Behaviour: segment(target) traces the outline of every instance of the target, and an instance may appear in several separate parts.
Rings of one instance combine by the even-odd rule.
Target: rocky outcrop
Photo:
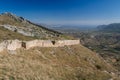
[[[13,51],[17,49],[22,48],[22,47],[26,49],[29,49],[33,47],[61,47],[71,45],[75,45],[80,43],[80,41],[78,40],[40,40],[26,41],[12,40],[5,40],[7,41],[3,41],[0,45],[0,52],[6,49],[7,50]]]
[[[2,26],[7,29],[12,31],[17,32],[26,36],[30,36],[34,37],[35,35],[32,31],[32,29],[24,29],[20,27],[9,25],[0,25],[1,26]]]

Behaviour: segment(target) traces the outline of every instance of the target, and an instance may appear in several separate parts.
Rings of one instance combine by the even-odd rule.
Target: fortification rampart
[[[22,48],[29,49],[33,47],[61,47],[69,45],[73,45],[80,44],[80,41],[78,40],[38,40],[26,41],[12,40],[6,40],[1,43],[0,44],[0,51],[2,51],[6,49],[9,50],[14,50],[24,47]]]

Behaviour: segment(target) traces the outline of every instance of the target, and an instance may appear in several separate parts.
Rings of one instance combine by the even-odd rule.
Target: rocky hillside
[[[120,80],[117,74],[117,70],[113,69],[115,68],[113,67],[104,61],[100,56],[86,48],[80,45],[76,45],[74,46],[69,46],[54,48],[42,48],[38,47],[27,50],[21,49],[15,50],[17,51],[13,52],[17,54],[9,54],[9,52],[7,51],[1,52],[0,55],[0,80]]]
[[[44,27],[33,23],[27,20],[22,17],[19,17],[13,14],[9,13],[4,13],[0,15],[0,26],[1,26],[7,29],[21,34],[25,36],[30,36],[41,39],[62,39],[62,36],[61,38],[62,34],[60,33],[55,31]]]
[[[75,37],[80,38],[81,42],[81,44],[95,52],[96,52],[102,56],[105,60],[111,64],[117,69],[120,71],[120,23],[112,23],[114,24],[105,25],[101,25],[97,27],[97,28],[90,31],[91,30],[87,31],[82,31],[78,30],[80,31],[77,30],[72,33],[71,33],[68,28],[67,31],[63,32],[69,35],[71,35]]]
[[[120,71],[120,33],[116,32],[100,31],[92,31],[88,32],[70,33],[69,34],[74,36],[75,37],[80,38],[81,42],[81,44],[95,52],[96,52],[101,55],[104,59],[115,67]]]
[[[94,51],[95,51],[101,55],[104,59],[107,59],[105,60],[112,64],[119,70],[120,70],[120,66],[119,68],[120,64],[120,53],[119,55],[120,51],[120,33],[117,33],[113,32],[115,33],[111,32],[112,33],[104,32],[100,33],[102,32],[92,32],[94,33],[90,33],[82,34],[81,37],[81,41],[83,45]]]

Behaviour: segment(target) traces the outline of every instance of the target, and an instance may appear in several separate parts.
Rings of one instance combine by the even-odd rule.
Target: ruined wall
[[[21,41],[17,40],[6,40],[1,43],[0,44],[0,51],[3,51],[4,49],[11,50],[15,50],[22,47],[21,45]]]
[[[7,42],[5,41],[1,43],[0,44],[0,52],[7,48]]]
[[[26,49],[28,49],[32,47],[42,47],[43,43],[43,40],[35,40],[31,41],[28,41],[24,42],[26,43]]]
[[[0,44],[0,51],[2,51],[6,49],[7,50],[12,50],[10,51],[18,49],[23,47],[24,48],[29,49],[33,47],[61,47],[69,45],[73,45],[80,44],[80,41],[78,40],[57,40],[53,41],[49,40],[40,40],[26,41],[12,40],[6,40],[1,43]]]
[[[21,41],[17,40],[11,40],[13,41],[9,40],[8,42],[10,43],[7,45],[7,49],[10,50],[15,50],[22,47],[21,45]]]
[[[80,44],[80,41],[78,40],[64,40],[64,45],[71,45]]]
[[[73,45],[80,44],[80,41],[78,40],[57,40],[53,41],[49,40],[32,40],[34,41],[30,41],[26,42],[26,49],[28,49],[32,47],[62,47],[66,45],[66,46],[69,45]]]

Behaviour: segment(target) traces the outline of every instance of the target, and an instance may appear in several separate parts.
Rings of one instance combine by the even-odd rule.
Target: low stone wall
[[[42,47],[43,43],[43,40],[32,40],[34,41],[29,41],[25,42],[26,44],[26,49],[28,49],[32,47],[39,47],[37,46]]]
[[[12,40],[5,40],[7,41],[2,41],[4,42],[0,43],[0,51],[3,51],[4,49],[11,50],[11,51],[14,50],[24,47],[23,48],[29,49],[33,47],[61,47],[69,45],[73,45],[80,44],[80,41],[78,40],[54,40],[56,41],[52,40],[54,41],[50,40],[40,40],[26,41]]]
[[[66,46],[69,45],[73,45],[80,44],[80,41],[78,40],[57,40],[53,41],[49,40],[32,40],[34,41],[30,41],[26,42],[26,49],[28,49],[32,47],[62,47],[66,45]]]
[[[2,51],[6,49],[9,50],[16,50],[17,48],[21,48],[22,46],[21,45],[21,41],[17,40],[6,40],[1,43],[0,44],[0,51]]]

